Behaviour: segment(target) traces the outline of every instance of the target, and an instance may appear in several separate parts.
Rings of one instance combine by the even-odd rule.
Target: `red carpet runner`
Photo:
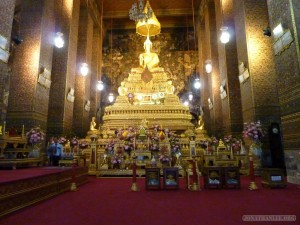
[[[288,187],[284,189],[263,189],[258,181],[259,190],[250,192],[247,188],[249,184],[249,178],[242,176],[242,188],[238,190],[204,190],[197,192],[191,192],[185,189],[185,181],[181,179],[180,190],[172,190],[146,191],[143,178],[138,179],[138,184],[141,189],[140,192],[130,192],[131,182],[131,178],[97,178],[91,177],[90,182],[80,187],[77,192],[68,192],[49,200],[34,206],[29,207],[23,210],[0,219],[0,225],[202,225],[240,225],[244,224],[249,225],[255,224],[264,225],[268,224],[289,225],[293,225],[300,224],[300,188],[296,185],[288,184]],[[243,215],[296,215],[296,221],[288,222],[247,222],[243,221]]]

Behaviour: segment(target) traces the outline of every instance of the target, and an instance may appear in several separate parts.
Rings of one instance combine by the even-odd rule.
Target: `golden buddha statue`
[[[92,117],[92,120],[90,124],[90,130],[92,131],[96,130],[96,126],[95,117]]]
[[[198,120],[198,125],[196,129],[197,130],[203,130],[204,128],[204,122],[202,116],[203,115],[199,115]]]
[[[149,36],[147,36],[147,38],[144,44],[145,53],[141,53],[139,56],[140,64],[140,66],[144,68],[148,67],[149,70],[158,66],[159,62],[159,58],[157,54],[153,52],[151,52],[152,48],[152,43],[150,40]]]
[[[139,137],[146,137],[146,132],[148,125],[153,125],[159,123],[170,129],[183,131],[195,126],[190,121],[192,117],[189,112],[189,107],[183,105],[179,100],[178,96],[174,94],[175,89],[167,74],[162,67],[159,67],[159,58],[157,54],[151,51],[152,43],[148,35],[144,43],[145,52],[139,54],[139,67],[131,68],[127,78],[124,79],[118,89],[119,95],[113,105],[106,107],[103,118],[103,127],[109,127],[113,130],[117,130],[125,124],[126,126],[139,127],[138,131]]]
[[[121,86],[118,88],[118,92],[120,96],[125,96],[127,93],[127,88],[125,86],[125,82],[121,82]]]

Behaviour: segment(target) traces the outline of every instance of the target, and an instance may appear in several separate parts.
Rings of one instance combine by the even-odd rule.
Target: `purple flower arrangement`
[[[218,146],[219,142],[217,138],[213,136],[210,138],[210,141],[211,145],[216,146]]]
[[[116,154],[112,156],[111,159],[111,163],[114,164],[120,164],[122,161],[122,155],[120,154]]]
[[[105,150],[106,150],[108,154],[113,155],[114,153],[114,140],[110,140],[107,144],[105,148]]]
[[[87,142],[83,140],[84,141],[80,141],[79,143],[79,147],[83,149],[88,147],[88,142]]]
[[[166,155],[160,155],[159,158],[159,160],[163,163],[169,162],[170,161],[170,157]]]
[[[233,140],[232,135],[226,135],[228,136],[224,136],[224,141],[225,145],[231,145],[232,143],[232,138]]]
[[[171,159],[168,153],[168,148],[167,146],[163,146],[160,153],[159,158],[159,159],[162,163],[167,162],[169,162]]]
[[[243,134],[243,138],[249,138],[253,140],[255,142],[261,142],[263,137],[264,137],[264,132],[261,126],[260,121],[256,122],[252,122],[245,127],[242,134]]]
[[[240,151],[241,149],[241,145],[242,143],[240,142],[242,141],[236,138],[233,138],[232,141],[232,147],[234,151]]]
[[[64,137],[60,137],[58,140],[58,143],[63,145],[67,143],[68,140]]]
[[[45,135],[43,131],[38,127],[37,128],[33,128],[28,132],[26,134],[27,141],[28,143],[33,145],[39,143],[43,142],[45,139]]]
[[[70,142],[71,146],[77,146],[79,143],[78,139],[75,137],[73,137]]]
[[[172,155],[175,155],[181,153],[181,148],[179,139],[174,133],[170,133],[170,139],[169,139],[171,150]]]

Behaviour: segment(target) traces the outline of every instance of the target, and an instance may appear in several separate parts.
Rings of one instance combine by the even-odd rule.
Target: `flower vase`
[[[253,142],[250,146],[250,148],[249,155],[252,156],[253,160],[254,172],[255,175],[260,175],[261,169],[261,160],[262,150],[261,143],[259,143]]]
[[[39,158],[40,156],[40,143],[35,143],[37,144],[32,144],[31,151],[29,153],[28,157],[31,158]]]

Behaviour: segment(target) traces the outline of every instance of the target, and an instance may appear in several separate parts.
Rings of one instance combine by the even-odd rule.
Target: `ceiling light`
[[[57,48],[62,48],[64,45],[63,33],[59,32],[57,32],[55,37],[54,39],[54,43]]]
[[[102,81],[98,81],[97,85],[97,89],[100,91],[102,91],[104,88],[104,83]]]
[[[211,60],[206,60],[205,63],[205,67],[206,73],[211,73],[212,71],[212,64]]]
[[[230,38],[230,35],[228,31],[228,27],[224,26],[225,27],[221,27],[221,35],[220,37],[221,43],[225,44],[229,42]]]
[[[86,63],[82,63],[80,68],[80,72],[82,76],[87,76],[89,71],[88,64]]]
[[[199,78],[196,78],[194,82],[194,86],[196,89],[200,89],[201,87],[201,83]]]
[[[114,97],[113,93],[110,93],[108,96],[108,100],[111,104],[114,100]]]

